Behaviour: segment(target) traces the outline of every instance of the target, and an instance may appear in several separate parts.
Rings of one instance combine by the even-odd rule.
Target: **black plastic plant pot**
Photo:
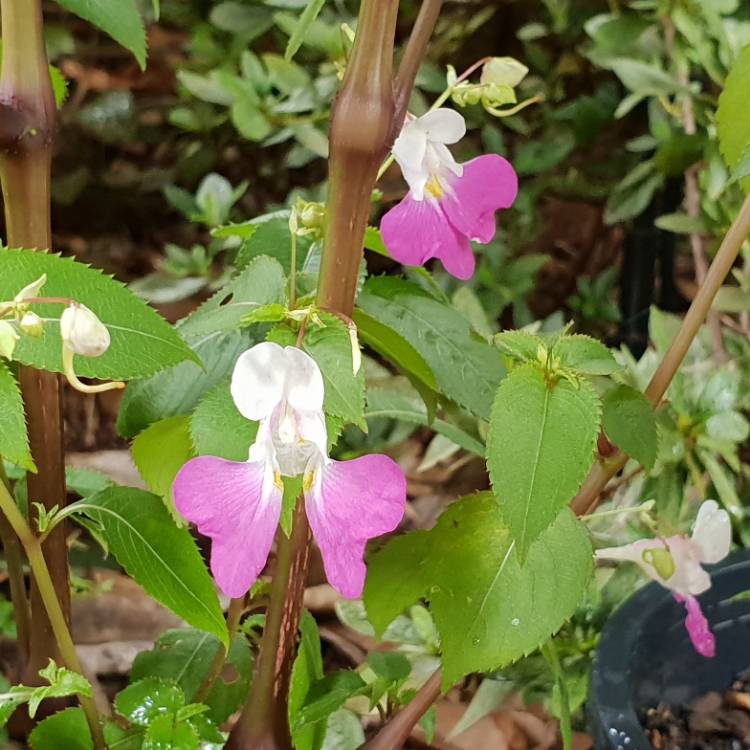
[[[738,674],[750,669],[750,600],[736,595],[750,589],[750,551],[742,551],[711,568],[712,588],[700,597],[701,605],[716,637],[716,656],[712,659],[702,657],[693,650],[684,626],[685,610],[665,588],[653,583],[640,590],[621,606],[604,629],[594,662],[588,706],[588,719],[596,750],[654,750],[639,721],[646,710],[661,703],[677,708],[708,692],[726,690]]]

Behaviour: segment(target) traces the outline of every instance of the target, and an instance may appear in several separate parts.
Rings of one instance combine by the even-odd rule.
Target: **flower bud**
[[[21,330],[26,334],[35,338],[41,337],[43,333],[43,321],[35,312],[27,311],[22,317],[19,324]]]
[[[322,203],[310,202],[304,204],[301,210],[300,215],[302,226],[308,229],[317,229],[323,226],[325,215],[325,209]]]
[[[481,77],[481,84],[492,84],[503,86],[516,87],[528,73],[528,68],[517,60],[511,57],[494,57],[483,66]]]
[[[60,328],[64,346],[74,353],[88,357],[97,357],[101,355],[110,347],[110,335],[108,330],[93,312],[83,305],[75,303],[66,308],[60,319]]]
[[[14,298],[14,302],[23,302],[28,299],[33,298],[38,296],[41,289],[47,281],[47,275],[42,273],[42,276],[22,289]]]
[[[14,327],[7,321],[0,320],[0,356],[11,360],[19,336]]]

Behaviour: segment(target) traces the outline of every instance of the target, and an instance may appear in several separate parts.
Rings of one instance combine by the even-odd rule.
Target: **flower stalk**
[[[44,42],[41,0],[2,0],[0,8],[4,41],[0,93],[4,120],[8,114],[13,127],[3,127],[0,133],[0,176],[4,201],[8,246],[47,249],[51,247],[50,200],[52,141],[55,124],[55,105]],[[66,501],[59,378],[56,374],[21,368],[19,378],[25,404],[31,450],[38,472],[28,474],[29,495],[49,509],[64,506]],[[56,656],[54,635],[39,589],[39,581],[34,581],[31,593],[31,629],[23,679],[28,684],[38,684],[38,671]],[[66,540],[64,528],[60,526],[45,542],[44,549],[53,585],[52,590],[57,592],[64,622],[69,622],[70,606]]]

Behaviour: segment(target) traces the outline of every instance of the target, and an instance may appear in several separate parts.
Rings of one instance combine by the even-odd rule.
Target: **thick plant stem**
[[[67,623],[51,577],[39,539],[30,528],[4,484],[0,482],[0,510],[23,546],[27,556],[32,573],[54,634],[62,661],[67,668],[80,674],[83,673]],[[78,695],[79,701],[87,719],[96,750],[104,750],[105,746],[98,714],[92,699],[86,696]]]
[[[394,116],[393,75],[393,53],[398,0],[363,0],[360,11],[357,34],[347,71],[333,107],[330,134],[329,183],[324,246],[317,302],[322,307],[351,317],[363,251],[363,241],[371,206],[371,197],[380,164],[389,148]]]
[[[361,750],[399,750],[403,745],[420,719],[440,696],[441,690],[441,673],[438,669],[419,690],[413,699],[400,711],[379,731],[377,735],[363,746]]]
[[[288,750],[292,748],[288,717],[288,693],[297,640],[297,631],[301,614],[307,568],[309,561],[310,532],[301,497],[295,511],[291,536],[287,538],[282,530],[278,535],[276,562],[258,659],[248,702],[230,736],[225,750]]]
[[[44,43],[41,0],[2,0],[3,62],[0,80],[0,102],[5,113],[12,111],[20,127],[16,133],[4,132],[0,144],[0,170],[7,228],[7,245],[14,247],[48,249],[51,244],[50,211],[50,180],[55,107]],[[49,509],[56,505],[63,507],[66,498],[65,489],[59,378],[54,374],[21,368],[19,379],[24,398],[32,454],[39,472],[28,476],[29,496]],[[47,617],[37,584],[32,583],[31,606],[31,630],[24,678],[25,682],[38,681],[38,670],[46,665],[49,658],[56,656],[52,627]],[[64,527],[60,526],[45,542],[44,551],[65,620],[69,621],[70,607],[66,541]]]
[[[705,321],[717,293],[730,271],[745,241],[750,234],[750,195],[745,200],[739,213],[726,235],[689,309],[675,338],[647,387],[645,394],[654,409],[659,405],[698,332]],[[572,509],[579,515],[589,513],[597,506],[601,494],[607,483],[627,463],[627,456],[619,452],[603,460],[599,460],[592,468],[578,493],[571,503]]]

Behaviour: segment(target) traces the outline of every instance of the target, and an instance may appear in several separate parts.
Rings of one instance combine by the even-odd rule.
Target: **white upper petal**
[[[287,347],[283,350],[286,360],[285,367],[286,379],[284,397],[291,408],[298,412],[322,412],[324,395],[324,385],[321,372],[316,362],[306,353],[295,347]]]
[[[237,360],[232,377],[230,391],[235,404],[242,415],[250,420],[259,421],[269,416],[284,397],[288,366],[288,359],[284,348],[273,342],[263,342],[244,352]]]
[[[453,109],[445,108],[439,108],[425,114],[416,121],[419,126],[426,134],[427,140],[435,143],[450,144],[456,143],[466,135],[466,123],[462,115]]]
[[[403,170],[422,170],[427,147],[427,134],[420,126],[418,120],[411,120],[407,119],[392,148],[393,155]]]
[[[707,500],[701,506],[697,515],[692,534],[692,539],[700,546],[702,562],[709,563],[715,563],[720,561],[728,555],[731,543],[731,523],[728,513],[724,510],[719,508],[718,503],[714,500]]]

